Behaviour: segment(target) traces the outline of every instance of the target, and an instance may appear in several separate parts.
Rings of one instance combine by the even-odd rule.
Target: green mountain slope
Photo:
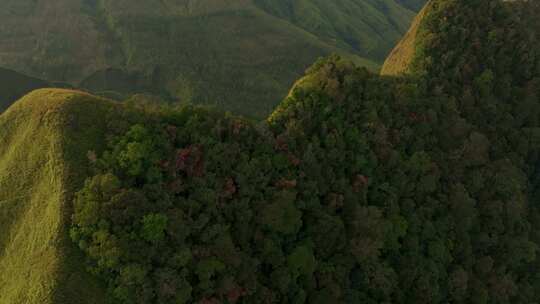
[[[511,64],[508,58],[512,58],[512,47],[524,57],[523,53],[528,53],[524,48],[529,48],[531,53],[536,49],[529,44],[536,44],[536,40],[525,40],[515,46],[502,43],[503,39],[511,39],[512,34],[499,28],[491,29],[494,22],[504,23],[499,19],[509,15],[508,10],[513,11],[511,17],[506,18],[504,25],[513,30],[524,31],[525,28],[531,35],[538,37],[540,9],[538,3],[534,1],[506,1],[502,4],[505,9],[498,12],[493,10],[500,7],[501,3],[495,3],[489,6],[483,2],[479,2],[470,8],[461,6],[452,1],[443,2],[431,1],[420,13],[413,23],[409,31],[389,55],[382,68],[381,74],[386,75],[412,74],[419,75],[429,75],[436,78],[430,81],[439,82],[447,73],[458,73],[458,69],[465,69],[467,74],[482,72],[482,69],[494,71],[508,69]],[[447,19],[456,20],[455,15],[462,11],[464,16],[461,24],[452,23],[446,26]],[[485,16],[474,19],[471,15],[475,14],[479,8],[483,8],[488,12]],[[522,69],[534,69],[535,67],[519,62],[513,64],[523,64]],[[443,59],[439,62],[434,62],[435,58]],[[473,46],[465,41],[474,41]],[[453,48],[460,48],[460,52],[456,52]]]
[[[156,121],[133,125],[109,143],[108,150],[97,161],[96,171],[77,195],[72,237],[89,258],[91,267],[109,284],[112,296],[122,303],[518,303],[534,303],[540,296],[539,260],[540,228],[537,202],[540,141],[540,60],[538,43],[513,4],[488,0],[435,0],[425,9],[413,44],[413,57],[398,77],[379,76],[339,58],[317,61],[263,126],[244,120],[191,109],[169,112]]]
[[[400,4],[393,0],[377,1],[364,1],[350,0],[328,1],[315,0],[303,1],[279,0],[275,1],[265,0],[257,0],[254,2],[270,13],[285,19],[296,25],[321,38],[326,42],[352,51],[364,57],[380,62],[386,58],[388,51],[409,27],[410,21],[414,15],[413,11],[406,9]]]
[[[86,156],[89,150],[99,149],[103,141],[103,127],[95,123],[106,117],[113,108],[111,103],[79,92],[55,89],[42,89],[27,95],[0,116],[0,231],[0,303],[12,304],[49,303],[104,303],[103,290],[95,280],[84,271],[83,260],[70,243],[67,229],[72,211],[71,200],[74,190],[80,186],[86,175],[88,160]]]
[[[399,75],[408,72],[408,69],[414,57],[416,50],[417,37],[420,26],[426,13],[431,9],[431,5],[427,4],[419,13],[415,18],[410,28],[405,35],[395,47],[386,59],[381,69],[381,75]]]
[[[540,54],[530,10],[522,9],[523,16],[515,16],[515,5],[487,0],[433,0],[418,23],[411,56],[394,76],[381,76],[336,57],[316,62],[264,124],[193,107],[179,109],[134,109],[76,91],[42,90],[29,94],[0,116],[0,222],[5,233],[0,236],[0,302],[33,304],[104,303],[104,292],[121,303],[248,303],[535,303],[540,296],[538,247],[540,243],[540,214],[537,204],[540,165]],[[101,278],[97,281],[82,271],[87,267]],[[70,236],[87,260],[68,242]]]
[[[186,102],[214,104],[224,109],[264,118],[285,94],[290,86],[316,58],[337,52],[375,70],[387,53],[405,30],[413,16],[413,12],[392,0],[378,1],[369,0],[311,1],[254,1],[249,0],[215,1],[168,0],[122,1],[100,0],[54,1],[7,0],[0,3],[0,16],[4,23],[0,30],[0,65],[48,80],[68,81],[75,84],[94,74],[113,69],[122,70],[127,74],[119,78],[130,78],[136,75],[140,80],[130,93],[138,93],[150,87],[166,97]],[[110,88],[91,87],[97,91],[109,91]],[[282,10],[288,7],[293,9],[289,12]]]

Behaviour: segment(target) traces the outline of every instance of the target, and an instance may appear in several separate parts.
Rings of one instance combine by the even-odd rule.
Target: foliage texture
[[[108,282],[111,295],[121,303],[536,303],[540,296],[540,279],[538,275],[539,215],[537,206],[538,160],[540,146],[539,55],[536,36],[526,16],[535,10],[522,7],[534,4],[479,0],[434,0],[420,22],[406,74],[399,77],[381,77],[336,56],[316,62],[264,124],[192,107],[154,112],[145,119],[115,129],[105,152],[95,160],[95,171],[77,195],[71,237],[87,255],[90,269]]]

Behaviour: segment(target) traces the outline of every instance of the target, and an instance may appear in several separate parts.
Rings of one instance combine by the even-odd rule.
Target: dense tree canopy
[[[536,303],[540,297],[538,246],[540,242],[540,214],[537,209],[538,157],[540,151],[539,56],[536,37],[519,14],[524,13],[517,5],[487,0],[435,0],[422,23],[410,75],[383,78],[336,57],[318,61],[267,121],[259,123],[192,107],[171,111],[155,111],[136,121],[112,124],[108,150],[94,161],[96,172],[76,196],[72,238],[89,257],[89,268],[108,282],[112,296],[121,303]]]

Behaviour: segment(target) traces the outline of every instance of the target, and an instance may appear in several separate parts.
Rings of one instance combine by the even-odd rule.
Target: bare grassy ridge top
[[[85,177],[88,161],[86,157],[88,150],[99,148],[104,140],[103,125],[107,113],[115,113],[112,103],[81,92],[61,89],[42,89],[33,92],[21,99],[0,117],[0,232],[0,303],[18,304],[77,303],[104,303],[103,288],[85,271],[81,258],[68,239],[67,229],[71,211],[68,203],[75,188],[80,186]]]

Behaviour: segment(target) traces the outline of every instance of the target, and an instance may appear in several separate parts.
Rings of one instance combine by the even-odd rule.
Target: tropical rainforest
[[[466,0],[432,0],[427,3],[377,73],[342,53],[318,59],[294,85],[284,100],[263,120],[192,104],[164,104],[137,97],[122,103],[74,89],[38,89],[24,96],[0,116],[0,228],[0,303],[112,303],[116,304],[189,303],[209,304],[254,303],[469,303],[473,304],[540,303],[540,98],[540,3],[531,1]],[[299,17],[299,11],[285,1],[255,1],[258,8],[309,31],[313,29]],[[401,6],[416,10],[422,6],[421,1],[396,1]],[[347,2],[298,1],[304,5],[316,3],[326,8]],[[195,2],[178,1],[190,8],[196,10]],[[350,39],[342,41],[355,48]]]

